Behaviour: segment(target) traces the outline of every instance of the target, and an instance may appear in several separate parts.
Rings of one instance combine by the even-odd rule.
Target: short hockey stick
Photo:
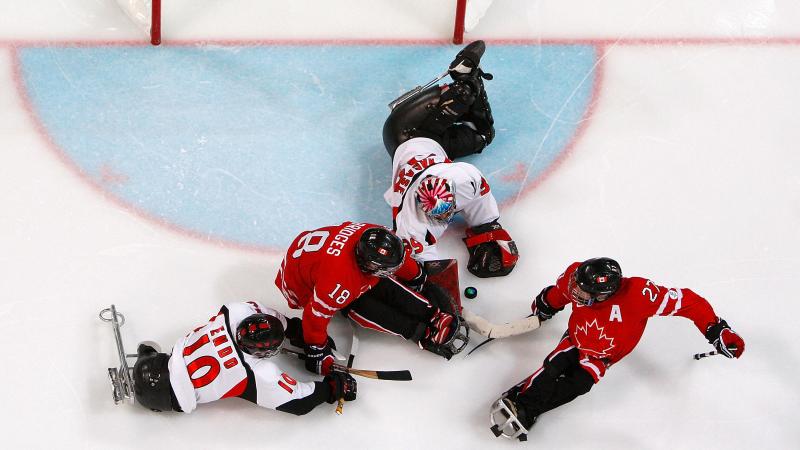
[[[467,356],[471,355],[471,354],[479,348],[488,343],[496,339],[494,338],[488,338],[482,342],[475,347],[467,353]]]
[[[717,355],[721,355],[726,356],[725,354],[720,351],[718,350],[714,350],[709,352],[703,353],[698,353],[693,355],[694,360],[700,360],[700,359],[708,357]],[[738,349],[737,348],[736,346],[735,346],[728,347],[729,350],[734,352]]]
[[[349,368],[346,366],[334,363],[332,366],[334,370],[350,373],[351,374],[373,379],[399,381],[410,381],[412,378],[410,371],[406,370],[386,371],[379,371]],[[305,359],[305,354],[297,351],[285,348],[281,348],[282,353],[294,355],[300,359]]]
[[[347,368],[351,370],[354,360],[355,356],[358,350],[359,339],[356,326],[352,320],[348,320],[352,333],[352,337],[351,341],[350,352],[347,362]],[[343,412],[344,400],[345,402],[344,396],[341,396],[338,400],[337,406],[335,411],[337,415],[341,415]]]
[[[397,106],[425,89],[429,88],[449,74],[449,69],[429,82],[422,86],[417,86],[411,90],[403,94],[388,104],[389,110],[394,110]]]
[[[532,314],[524,318],[515,321],[502,324],[495,324],[463,307],[463,317],[471,329],[484,336],[490,338],[503,338],[523,334],[537,329],[540,325],[540,321],[538,317]]]
[[[532,314],[522,319],[503,324],[495,324],[490,322],[484,318],[464,308],[463,313],[465,320],[471,329],[488,338],[468,352],[467,357],[476,350],[486,344],[498,338],[503,338],[523,334],[537,329],[540,325],[540,321],[538,317]]]
[[[693,358],[696,360],[700,360],[700,359],[721,354],[722,353],[715,350],[708,352],[704,353],[700,353],[694,354]]]

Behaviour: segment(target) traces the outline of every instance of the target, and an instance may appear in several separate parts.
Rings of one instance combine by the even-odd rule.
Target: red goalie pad
[[[458,274],[458,265],[456,259],[446,259],[444,260],[426,261],[425,266],[428,276],[427,281],[434,283],[442,287],[450,294],[457,306],[460,314],[462,307],[460,293]]]

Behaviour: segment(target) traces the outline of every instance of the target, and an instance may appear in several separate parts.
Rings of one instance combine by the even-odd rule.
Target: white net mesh
[[[149,34],[152,22],[151,18],[152,8],[152,0],[116,0],[120,7],[131,19],[135,24],[147,34]]]
[[[468,0],[466,6],[464,21],[464,27],[466,32],[472,31],[486,13],[486,12],[491,5],[493,0]]]

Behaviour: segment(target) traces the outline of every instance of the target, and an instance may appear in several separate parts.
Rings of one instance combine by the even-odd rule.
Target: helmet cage
[[[360,269],[367,273],[380,277],[389,277],[393,275],[398,269],[401,266],[399,265],[392,267],[388,267],[377,262],[373,261],[366,260],[362,260],[359,264]]]
[[[569,279],[568,290],[573,301],[584,306],[591,306],[595,303],[602,302],[610,297],[612,293],[593,294],[581,288],[580,284],[577,281],[577,277],[574,272]]]

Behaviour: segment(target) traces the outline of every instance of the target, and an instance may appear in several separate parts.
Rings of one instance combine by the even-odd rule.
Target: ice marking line
[[[205,233],[183,228],[138,207],[131,203],[123,201],[104,189],[94,178],[69,158],[53,139],[40,120],[35,108],[25,88],[24,77],[22,73],[22,66],[17,47],[11,47],[11,63],[12,77],[21,103],[21,107],[27,114],[35,131],[40,137],[45,145],[68,170],[67,171],[75,175],[85,183],[91,190],[120,209],[136,216],[148,223],[157,224],[175,233],[224,248],[260,254],[277,254],[283,251],[282,249],[245,244],[221,239]]]
[[[783,45],[796,46],[800,45],[800,36],[756,37],[743,37],[688,36],[684,37],[641,37],[612,39],[608,38],[512,38],[484,39],[488,44],[501,45],[552,45],[631,46],[715,45],[768,46]],[[304,40],[296,39],[187,39],[162,41],[161,47],[191,47],[206,46],[210,48],[222,48],[234,52],[239,51],[239,47],[268,46],[294,46],[337,45],[341,46],[368,45],[380,46],[397,45],[425,45],[434,46],[451,45],[451,41],[447,39],[347,39],[321,38]],[[47,47],[151,47],[144,39],[130,40],[62,40],[22,39],[20,40],[0,40],[0,46],[9,47],[15,50],[20,47],[28,48]],[[400,87],[398,93],[404,91],[405,87]]]
[[[537,161],[540,154],[555,125],[566,107],[572,100],[577,92],[583,85],[591,74],[595,72],[595,77],[599,76],[599,67],[603,62],[609,52],[606,45],[594,45],[594,49],[596,57],[596,62],[575,87],[568,98],[562,103],[561,107],[556,114],[551,120],[549,126],[541,140],[539,146],[532,156],[513,202],[517,203],[522,194],[527,191],[526,186],[533,164]],[[591,116],[588,111],[592,109],[596,100],[595,96],[596,92],[593,88],[587,109],[587,113],[579,120],[579,128],[575,133],[572,139],[573,142],[577,141],[578,134],[582,132],[583,125],[590,120]],[[664,4],[665,0],[656,4],[640,18],[637,24],[632,25],[630,29],[634,29],[640,24],[658,8]],[[609,46],[607,46],[613,48],[615,44],[624,38],[620,38]],[[570,146],[569,144],[561,151],[563,155]],[[558,158],[549,165],[552,168]],[[552,169],[547,169],[541,178],[548,172]],[[515,215],[517,210],[511,213]]]
[[[572,96],[591,73],[595,73],[594,84],[587,107],[574,132],[571,141],[566,144],[547,168],[527,186],[520,187],[514,197],[502,202],[501,206],[508,206],[539,185],[568,157],[586,129],[596,109],[604,71],[605,58],[611,51],[604,51],[608,47],[648,45],[800,45],[800,37],[780,38],[678,38],[656,39],[647,38],[595,39],[545,39],[489,40],[490,43],[506,43],[529,44],[535,42],[543,45],[552,44],[590,44],[595,46],[595,56],[597,60],[592,70],[587,71],[583,79],[572,92]],[[245,244],[212,236],[205,232],[194,231],[172,223],[117,197],[98,184],[97,180],[72,161],[54,141],[42,124],[26,90],[20,59],[20,48],[26,45],[44,47],[96,47],[104,43],[100,41],[0,41],[0,47],[8,48],[11,54],[13,79],[26,111],[33,121],[36,130],[46,144],[67,167],[90,185],[92,189],[124,210],[146,220],[167,228],[182,235],[227,248],[273,254],[280,250],[259,245]],[[445,41],[433,40],[418,41],[410,40],[379,41],[375,40],[317,40],[295,41],[262,40],[240,42],[248,46],[286,44],[302,46],[323,44],[354,45],[385,45],[389,43],[401,45],[444,45]],[[547,134],[541,140],[533,157],[538,158],[545,143],[570,99],[564,102],[556,115],[550,122]],[[147,43],[124,41],[106,43],[113,46],[147,47]],[[209,41],[187,41],[178,45],[196,45]],[[534,159],[525,174],[527,183]],[[165,157],[146,148],[147,153]],[[61,70],[65,80],[72,82]]]
[[[510,198],[500,202],[499,206],[503,208],[507,207],[515,203],[523,195],[525,195],[539,186],[569,157],[586,130],[599,102],[599,95],[605,74],[604,59],[598,58],[596,62],[593,66],[594,77],[594,81],[588,101],[582,117],[578,122],[578,127],[573,133],[571,138],[556,157],[540,175],[526,186],[523,184],[512,202]],[[605,48],[602,44],[595,46],[595,56],[603,53]],[[532,166],[528,165],[528,172]]]

